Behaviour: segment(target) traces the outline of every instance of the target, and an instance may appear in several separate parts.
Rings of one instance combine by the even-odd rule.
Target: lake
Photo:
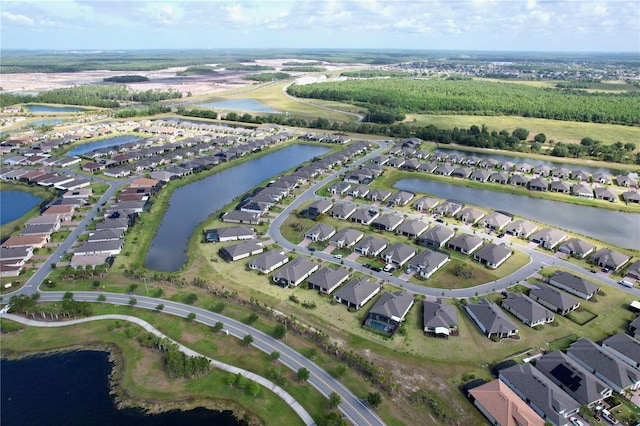
[[[213,214],[264,181],[315,157],[328,152],[329,148],[307,145],[296,144],[230,168],[179,188],[173,193],[169,201],[169,206],[152,241],[146,257],[145,266],[150,269],[168,272],[178,271],[187,261],[187,244],[197,226]]]
[[[83,111],[83,108],[75,107],[69,107],[55,106],[35,104],[24,105],[25,109],[32,113],[63,113],[76,112]]]
[[[1,371],[0,382],[2,391],[1,398],[0,423],[4,426],[47,426],[51,425],[82,426],[86,425],[99,426],[175,426],[204,425],[228,426],[247,425],[234,419],[230,412],[217,412],[201,408],[189,411],[176,410],[156,415],[146,415],[139,409],[130,409],[118,410],[109,391],[109,382],[108,377],[112,368],[107,352],[85,350],[34,357],[17,360],[0,360]]]
[[[215,108],[219,109],[234,110],[246,112],[275,114],[281,114],[281,112],[273,109],[253,99],[235,99],[229,100],[203,104],[200,104],[200,106]]]
[[[416,193],[430,194],[440,198],[451,199],[488,209],[504,211],[545,224],[564,229],[624,248],[640,249],[640,214],[634,213],[628,213],[573,204],[481,189],[474,189],[451,184],[419,179],[401,179],[394,186],[395,188]]]
[[[0,225],[3,225],[19,218],[25,214],[34,207],[38,205],[43,200],[39,197],[23,191],[9,190],[11,191],[0,191]]]
[[[80,145],[67,152],[66,156],[76,156],[84,154],[98,149],[118,146],[144,139],[138,136],[130,135],[123,135],[121,136],[116,136],[104,139],[98,141],[90,142]]]

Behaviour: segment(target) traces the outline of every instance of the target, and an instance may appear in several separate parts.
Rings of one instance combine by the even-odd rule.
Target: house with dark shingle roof
[[[391,232],[395,230],[404,221],[404,217],[399,214],[384,214],[375,219],[372,223],[372,227],[377,229],[384,230]]]
[[[546,421],[554,425],[561,426],[569,425],[569,418],[579,412],[580,404],[565,392],[556,384],[531,364],[528,363],[523,365],[519,364],[500,370],[499,375],[499,379],[503,382],[519,396],[523,401],[527,401],[531,408]]]
[[[335,218],[345,220],[349,218],[357,209],[355,205],[344,203],[338,203],[333,206],[330,211],[331,216]]]
[[[502,265],[514,252],[504,244],[499,244],[489,243],[474,253],[473,259],[490,268],[495,269]]]
[[[509,174],[506,172],[493,172],[495,173],[491,173],[488,180],[493,183],[495,183],[506,184],[509,180]]]
[[[440,299],[434,302],[423,300],[423,330],[425,334],[430,335],[447,337],[450,335],[458,335],[458,316],[456,306],[445,303],[443,300]]]
[[[219,252],[220,256],[227,261],[232,262],[254,255],[262,253],[264,249],[262,242],[257,240],[252,240],[219,248]]]
[[[385,262],[394,264],[401,267],[413,257],[416,255],[417,251],[414,247],[404,244],[400,243],[396,243],[389,247],[382,252],[380,256]]]
[[[385,201],[385,200],[391,196],[391,192],[383,189],[372,189],[369,194],[368,197],[371,201],[376,202],[380,201],[381,202]]]
[[[415,196],[416,195],[410,192],[400,190],[391,196],[389,200],[396,206],[406,206]]]
[[[566,355],[561,351],[558,350],[545,354],[536,361],[536,368],[551,380],[573,398],[580,404],[589,406],[596,405],[612,394],[612,389],[603,382]]]
[[[409,262],[409,268],[416,271],[421,276],[425,278],[429,278],[447,262],[450,260],[449,254],[431,250],[425,249],[412,258]]]
[[[474,404],[484,416],[488,419],[490,424],[504,426],[545,426],[545,421],[532,409],[514,392],[505,384],[499,380],[495,380],[474,388],[469,391]]]
[[[627,268],[626,272],[626,276],[636,280],[640,280],[640,260],[637,260]]]
[[[427,222],[421,220],[416,218],[416,219],[406,221],[396,228],[396,233],[406,236],[410,238],[416,238],[428,229],[429,225]]]
[[[437,215],[453,217],[464,207],[464,205],[453,201],[448,200],[434,208],[433,211]]]
[[[450,176],[454,170],[454,168],[449,164],[442,164],[437,167],[433,170],[433,174],[445,176]]]
[[[483,239],[476,235],[466,234],[462,234],[454,238],[449,241],[448,246],[451,249],[461,252],[461,253],[469,255],[479,248],[483,244]]]
[[[250,269],[257,270],[265,274],[269,273],[275,270],[281,266],[289,262],[289,258],[284,254],[284,250],[279,250],[271,250],[260,255],[256,257],[249,261],[248,265]]]
[[[419,199],[413,203],[412,207],[417,210],[420,211],[429,211],[436,207],[438,205],[439,201],[439,200],[426,196],[424,196]]]
[[[363,324],[378,331],[393,335],[397,330],[405,319],[407,314],[413,305],[414,301],[413,295],[405,291],[400,291],[391,293],[387,292],[381,295],[369,312]]]
[[[617,270],[630,261],[630,257],[621,253],[608,248],[602,248],[590,256],[590,261],[598,265],[599,267],[612,269],[613,270]]]
[[[490,178],[491,174],[491,172],[485,169],[476,169],[470,174],[469,179],[472,180],[481,182],[485,182]]]
[[[580,338],[570,346],[567,352],[567,356],[574,360],[581,366],[601,380],[615,391],[621,394],[627,389],[636,390],[640,388],[640,371],[630,366],[614,355],[610,353],[590,340],[585,338]]]
[[[313,273],[308,279],[307,282],[310,289],[318,290],[323,293],[330,294],[349,278],[349,271],[344,268],[333,269],[328,267],[324,267]]]
[[[559,244],[567,238],[567,234],[563,231],[557,229],[551,228],[544,228],[531,235],[530,240],[532,242],[537,243],[545,249],[552,250]]]
[[[351,215],[349,219],[351,222],[358,223],[365,225],[371,225],[379,216],[379,211],[372,208],[361,208]]]
[[[523,294],[520,294],[508,292],[506,297],[502,302],[502,308],[511,313],[522,322],[526,325],[533,327],[553,322],[555,318],[555,315],[547,309],[535,302],[530,298]]]
[[[386,240],[373,236],[366,236],[354,245],[354,250],[364,256],[368,256],[375,257],[379,255],[383,250],[387,248],[388,244]]]
[[[335,228],[329,225],[321,223],[315,225],[305,233],[305,237],[313,241],[325,241],[333,236],[336,232]]]
[[[629,176],[623,175],[619,175],[615,177],[616,183],[618,186],[629,187],[638,187],[637,181]]]
[[[485,216],[485,212],[479,209],[471,207],[467,207],[455,215],[456,219],[463,221],[465,224],[469,225],[477,223],[481,219]]]
[[[535,191],[547,191],[549,186],[549,183],[547,179],[540,177],[534,177],[529,183],[529,189]]]
[[[481,299],[479,303],[468,303],[464,307],[465,310],[487,338],[496,338],[500,339],[514,336],[519,332],[516,326],[496,304],[485,299]]]
[[[576,196],[590,199],[594,198],[594,194],[592,189],[587,185],[583,183],[577,183],[571,186],[571,193]]]
[[[507,226],[512,220],[512,216],[507,215],[499,212],[492,212],[483,219],[484,225],[490,229],[497,230],[501,230]]]
[[[574,297],[567,294],[557,289],[544,284],[536,284],[538,288],[534,288],[530,290],[529,295],[530,298],[557,313],[563,316],[578,308],[580,304],[580,301]]]
[[[580,258],[584,258],[595,250],[596,246],[593,244],[577,238],[570,238],[565,241],[558,246],[558,251],[575,256]]]
[[[538,226],[531,222],[519,219],[509,224],[505,229],[505,232],[511,235],[522,238],[527,238],[537,230]]]
[[[340,249],[345,248],[351,247],[354,245],[364,237],[364,233],[358,230],[347,228],[343,228],[334,234],[330,239],[330,244]]]
[[[640,203],[640,193],[637,192],[639,191],[627,191],[622,194],[622,197],[625,202],[630,203]]]
[[[594,283],[583,278],[567,272],[560,271],[556,271],[555,275],[549,278],[549,284],[566,291],[581,298],[588,300],[592,297],[599,291],[600,287]]]
[[[556,192],[568,194],[571,192],[571,185],[569,182],[557,180],[558,181],[555,181],[551,182],[550,189],[551,191]]]
[[[616,356],[620,359],[636,369],[640,369],[640,341],[623,332],[621,332],[606,339],[602,342],[602,348]]]
[[[224,242],[242,240],[247,240],[255,238],[255,234],[252,228],[244,226],[232,226],[228,227],[204,230],[204,238],[206,242]]]
[[[437,248],[442,248],[450,239],[454,237],[455,231],[452,229],[442,225],[435,225],[419,236],[416,240],[417,244],[428,247]]]
[[[224,222],[232,223],[253,224],[258,224],[260,219],[260,214],[256,213],[248,212],[238,210],[234,210],[224,214],[220,219]]]
[[[611,202],[617,202],[618,198],[618,193],[617,193],[610,188],[608,187],[596,187],[594,190],[595,198],[601,200],[603,200]]]
[[[378,293],[379,293],[381,288],[378,283],[369,281],[367,278],[353,278],[346,284],[335,292],[334,297],[336,301],[356,310],[361,308]]]
[[[310,204],[307,211],[310,218],[315,218],[322,214],[326,214],[333,206],[333,203],[326,200],[316,200]]]
[[[363,185],[355,185],[348,193],[348,195],[354,197],[364,198],[369,194],[370,190],[369,186]]]
[[[319,264],[311,261],[303,257],[297,257],[284,266],[272,275],[273,282],[282,287],[297,286],[314,272],[319,269]]]

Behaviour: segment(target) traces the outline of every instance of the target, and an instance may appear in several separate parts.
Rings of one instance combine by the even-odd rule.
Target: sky
[[[238,1],[216,0],[199,1],[179,0],[168,1],[124,0],[1,0],[0,5],[0,49],[110,50],[131,49],[247,48],[338,48],[511,51],[640,52],[640,0],[309,0],[256,0]]]

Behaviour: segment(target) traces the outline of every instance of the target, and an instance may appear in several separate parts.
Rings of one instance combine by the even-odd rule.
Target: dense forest
[[[206,75],[212,75],[217,73],[213,67],[205,65],[199,65],[197,66],[191,66],[184,70],[176,73],[177,76],[185,76]]]
[[[267,82],[277,80],[285,80],[292,77],[290,74],[283,72],[269,72],[265,73],[262,73],[246,75],[247,76],[241,77],[245,80],[248,80],[262,82]]]
[[[592,93],[575,90],[531,87],[527,85],[481,81],[422,80],[402,78],[355,80],[321,83],[299,86],[293,85],[288,88],[288,93],[297,97],[312,98],[352,103],[370,109],[380,109],[397,111],[403,113],[495,115],[511,115],[571,121],[633,125],[640,125],[640,93]]]
[[[102,79],[105,82],[123,83],[146,82],[150,80],[146,77],[141,75],[124,75],[120,76],[115,76]]]

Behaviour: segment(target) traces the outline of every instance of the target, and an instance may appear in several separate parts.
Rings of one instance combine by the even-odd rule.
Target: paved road
[[[202,355],[171,339],[162,333],[147,322],[135,316],[114,314],[89,317],[59,322],[47,322],[34,320],[11,314],[4,314],[0,311],[0,315],[10,320],[30,326],[49,328],[62,327],[94,321],[107,320],[120,320],[132,322],[138,325],[147,331],[161,338],[170,340],[176,344],[180,351],[189,356],[202,356]],[[310,414],[287,392],[267,379],[254,373],[207,357],[215,368],[235,374],[240,374],[256,382],[275,393],[281,398],[294,410],[307,426],[316,425]]]
[[[296,372],[303,367],[310,371],[309,383],[313,386],[322,394],[327,397],[334,391],[338,393],[342,400],[339,408],[354,425],[363,426],[367,425],[376,426],[381,426],[385,423],[355,395],[339,381],[307,358],[284,343],[241,322],[207,310],[167,300],[135,295],[136,301],[135,309],[143,308],[153,310],[160,304],[164,305],[163,312],[185,318],[191,313],[196,313],[196,321],[213,327],[217,322],[222,322],[229,334],[240,339],[244,338],[247,334],[251,334],[254,339],[252,345],[265,353],[280,352],[279,362]],[[74,300],[96,302],[99,294],[103,294],[107,297],[105,303],[116,305],[129,305],[131,295],[93,292],[74,292]],[[62,300],[64,292],[42,292],[39,301],[44,302],[54,302]]]

